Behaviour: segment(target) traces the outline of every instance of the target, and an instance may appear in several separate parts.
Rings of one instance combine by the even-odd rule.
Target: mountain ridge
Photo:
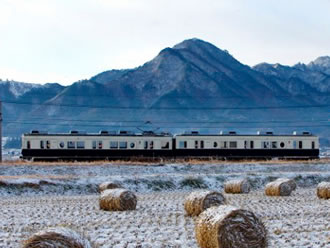
[[[87,131],[95,131],[107,123],[107,129],[116,129],[128,127],[127,121],[136,121],[142,124],[131,124],[128,128],[134,129],[147,121],[154,122],[171,122],[171,125],[164,125],[160,128],[176,132],[193,129],[193,123],[203,120],[206,124],[201,124],[199,130],[208,132],[220,129],[228,129],[236,127],[225,122],[243,122],[237,125],[237,129],[253,132],[257,129],[273,129],[279,132],[288,132],[293,125],[281,126],[274,126],[274,121],[301,120],[297,125],[300,129],[310,129],[324,138],[328,127],[321,128],[319,123],[313,123],[314,127],[309,127],[309,121],[328,118],[329,114],[324,108],[314,109],[282,108],[286,106],[301,106],[330,104],[330,76],[326,73],[328,68],[328,57],[324,56],[308,64],[298,64],[292,67],[279,64],[273,64],[262,63],[252,67],[243,64],[237,60],[225,50],[221,50],[212,44],[195,38],[186,40],[170,48],[164,48],[151,60],[136,68],[130,69],[104,71],[86,80],[76,82],[69,86],[63,86],[51,84],[44,88],[32,89],[17,97],[10,100],[32,102],[37,105],[27,105],[19,111],[15,112],[19,105],[4,104],[4,116],[12,116],[23,124],[4,123],[4,132],[20,134],[40,126],[54,132],[65,131],[72,129],[87,129]],[[39,124],[26,124],[32,123],[31,119],[38,117],[42,120]],[[224,121],[219,126],[211,125],[213,121]],[[91,121],[96,121],[95,126],[91,126]],[[76,119],[81,121],[66,121],[64,120]],[[1,92],[5,92],[4,88],[0,85]],[[77,106],[94,106],[94,108],[82,107]],[[268,105],[275,107],[266,109]],[[186,125],[178,124],[185,121]],[[46,121],[54,118],[56,121]],[[197,107],[202,110],[193,109]],[[258,123],[253,124],[252,120]]]

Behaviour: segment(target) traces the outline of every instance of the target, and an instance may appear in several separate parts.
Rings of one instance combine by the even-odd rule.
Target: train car
[[[233,131],[232,132],[222,133],[218,135],[208,135],[200,134],[197,132],[186,133],[175,137],[175,157],[207,157],[230,158],[246,159],[261,158],[269,159],[270,158],[298,158],[302,159],[319,158],[319,138],[308,132],[303,132],[299,133],[295,132],[291,135],[275,135],[271,132],[258,133],[257,135],[240,135]]]
[[[65,134],[49,134],[45,132],[33,131],[22,136],[22,159],[45,160],[84,160],[115,159],[138,158],[142,157],[147,158],[184,158],[195,157],[208,158],[213,157],[215,158],[256,159],[260,158],[265,159],[275,158],[308,159],[319,157],[319,138],[308,132],[296,133],[296,132],[291,135],[275,135],[271,132],[259,133],[255,135],[240,135],[235,132],[231,132],[208,135],[195,132],[186,133],[173,136],[168,133],[161,133],[157,134],[152,132],[134,133],[125,131],[115,132],[102,131],[96,134],[88,134],[84,132],[74,131]]]
[[[88,160],[111,159],[121,159],[133,157],[169,157],[173,156],[173,140],[172,135],[165,133],[156,134],[152,132],[144,132],[140,134],[125,131],[115,132],[102,131],[97,134],[88,134],[84,132],[75,131],[65,134],[50,134],[38,131],[33,131],[22,136],[22,158],[30,160]]]

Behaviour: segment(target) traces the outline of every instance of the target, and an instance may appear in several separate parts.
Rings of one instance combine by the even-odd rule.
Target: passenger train
[[[105,160],[133,158],[195,158],[242,159],[263,159],[280,158],[284,159],[288,158],[311,159],[319,157],[319,138],[313,135],[309,132],[294,133],[290,135],[276,135],[271,132],[259,132],[254,135],[242,135],[235,132],[222,132],[218,134],[203,134],[194,131],[177,135],[172,135],[169,133],[156,133],[149,131],[138,133],[123,131],[116,132],[102,131],[98,133],[89,133],[76,131],[72,131],[68,133],[52,134],[35,130],[22,135],[22,158],[29,160]]]

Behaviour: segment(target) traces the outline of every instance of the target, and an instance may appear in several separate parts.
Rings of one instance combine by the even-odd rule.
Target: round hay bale
[[[225,198],[221,193],[213,191],[197,191],[190,193],[186,198],[184,204],[184,208],[188,216],[196,216],[198,215],[206,209],[213,206],[218,206],[224,204],[225,204]]]
[[[267,247],[267,232],[265,227],[261,220],[256,217],[253,212],[226,205],[221,205],[221,206],[209,208],[200,214],[195,224],[195,236],[200,247],[205,248],[226,248],[230,247],[251,248],[262,248]]]
[[[280,181],[287,182],[291,187],[292,191],[296,190],[297,186],[296,182],[295,181],[295,180],[287,178],[279,178],[275,181]]]
[[[248,180],[244,179],[235,179],[237,180],[232,180],[225,182],[224,187],[225,194],[226,193],[236,194],[245,193],[249,193],[251,188],[249,183]]]
[[[268,196],[288,196],[291,194],[292,190],[291,186],[287,181],[283,181],[277,180],[267,184],[265,187],[265,194]]]
[[[137,203],[137,199],[136,195],[132,192],[125,189],[121,189],[119,188],[117,189],[109,189],[102,192],[99,201],[100,209],[108,211],[118,211],[135,210],[136,208]]]
[[[320,198],[326,199],[330,199],[330,182],[322,182],[318,184],[317,189],[317,196]]]
[[[85,239],[80,235],[76,232],[70,229],[62,227],[56,227],[54,228],[50,228],[46,230],[37,233],[24,242],[23,248],[53,248],[57,247],[66,248],[90,248],[92,247],[89,241]]]
[[[99,187],[99,192],[101,192],[107,189],[110,189],[123,188],[121,185],[121,184],[113,182],[104,182],[100,184]]]

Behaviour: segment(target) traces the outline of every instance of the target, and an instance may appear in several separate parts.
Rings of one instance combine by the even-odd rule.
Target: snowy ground
[[[184,197],[193,190],[207,188],[222,191],[223,182],[229,179],[247,177],[253,185],[253,191],[247,195],[225,195],[229,203],[255,212],[266,224],[269,234],[269,247],[330,247],[330,200],[319,200],[315,193],[315,185],[321,181],[330,181],[330,161],[323,162],[273,163],[231,163],[196,165],[187,164],[127,165],[104,164],[100,165],[77,164],[63,165],[45,165],[9,164],[0,166],[0,203],[1,207],[0,218],[0,247],[20,247],[22,241],[35,232],[48,227],[60,225],[70,226],[90,238],[96,247],[197,247],[194,235],[194,219],[185,216],[183,206]],[[121,182],[125,187],[135,191],[138,197],[138,205],[136,211],[122,212],[107,212],[99,210],[97,187],[98,183],[109,180]],[[299,187],[290,197],[265,197],[263,191],[265,183],[283,176],[296,179]]]

